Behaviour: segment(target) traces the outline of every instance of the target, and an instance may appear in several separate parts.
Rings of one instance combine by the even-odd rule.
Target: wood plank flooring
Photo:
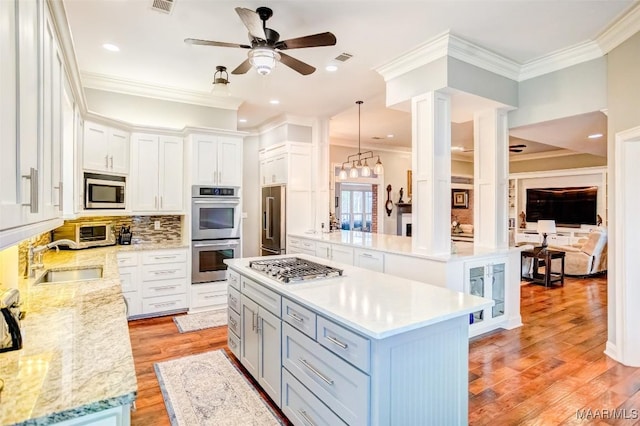
[[[513,330],[502,330],[474,338],[470,343],[469,372],[469,424],[474,425],[562,425],[584,424],[640,426],[640,369],[624,366],[606,357],[603,352],[607,338],[607,307],[606,276],[591,278],[566,278],[564,287],[546,288],[540,285],[528,284],[521,287],[521,312],[524,326]],[[170,316],[130,322],[129,327],[138,382],[137,410],[132,413],[132,425],[170,425],[153,366],[157,362],[222,348],[229,352],[226,343],[227,329],[222,327],[180,334]],[[595,417],[588,421],[577,417],[577,410],[591,409]],[[614,409],[626,410],[617,412],[633,418],[612,419]]]

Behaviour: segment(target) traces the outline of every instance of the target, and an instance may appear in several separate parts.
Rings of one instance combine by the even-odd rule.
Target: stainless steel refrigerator
[[[275,255],[284,254],[286,246],[285,195],[285,186],[271,186],[262,188],[262,202],[261,200],[262,212],[261,243],[261,255]]]

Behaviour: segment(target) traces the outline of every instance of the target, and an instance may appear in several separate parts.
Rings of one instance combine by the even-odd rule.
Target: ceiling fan
[[[292,49],[336,45],[336,37],[330,32],[321,33],[280,41],[278,32],[266,27],[266,21],[273,15],[273,11],[267,7],[259,7],[255,11],[237,6],[236,11],[249,32],[250,45],[221,42],[189,38],[185,39],[185,43],[191,44],[249,49],[248,58],[232,71],[232,74],[245,74],[253,65],[259,74],[264,75],[269,74],[278,61],[303,75],[308,75],[315,71],[314,67],[286,54],[282,51]]]

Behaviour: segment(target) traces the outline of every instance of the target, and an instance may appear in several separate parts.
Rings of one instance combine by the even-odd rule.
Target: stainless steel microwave
[[[106,175],[89,173],[84,173],[84,180],[85,201],[84,205],[85,209],[125,209],[126,178],[121,176]]]

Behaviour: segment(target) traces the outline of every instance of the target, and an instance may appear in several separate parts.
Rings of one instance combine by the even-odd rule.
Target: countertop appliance
[[[84,173],[84,179],[85,201],[84,205],[85,209],[125,209],[125,200],[126,178],[121,176],[108,175],[88,173]]]
[[[0,294],[0,352],[4,352],[21,349],[22,347],[22,337],[20,327],[20,321],[22,318],[22,313],[20,310],[20,298],[18,289],[9,289]]]
[[[53,240],[67,239],[76,242],[76,247],[67,246],[67,248],[78,249],[115,245],[116,241],[114,223],[110,222],[97,222],[73,223],[66,223],[57,228],[53,232]]]
[[[192,186],[192,240],[234,239],[240,237],[240,221],[241,213],[240,205],[239,188],[235,187]]]
[[[248,266],[286,284],[296,283],[315,279],[342,276],[343,270],[296,257],[287,258],[271,259],[251,261]]]
[[[240,258],[240,239],[220,239],[218,240],[204,240],[192,241],[192,284],[226,280],[226,274],[227,266],[224,262],[225,259]]]
[[[262,256],[284,254],[286,249],[286,207],[285,200],[286,188],[283,184],[282,186],[271,186],[262,188],[262,199],[261,203],[262,209],[261,253]]]
[[[120,230],[118,236],[118,244],[123,245],[130,245],[132,242],[132,233],[130,229],[130,226],[127,226],[123,225]]]

